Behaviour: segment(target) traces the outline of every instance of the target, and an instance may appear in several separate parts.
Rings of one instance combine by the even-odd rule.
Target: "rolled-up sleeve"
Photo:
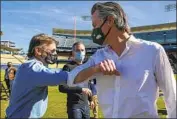
[[[173,71],[168,58],[165,51],[163,47],[162,46],[158,49],[155,65],[155,74],[157,81],[157,83],[159,87],[163,92],[164,94],[164,98],[167,111],[168,115],[167,117],[170,118],[176,118],[176,82]]]
[[[72,86],[84,85],[85,82],[84,82],[77,84],[73,84],[75,78],[78,74],[78,73],[87,68],[91,67],[95,65],[93,58],[93,55],[87,62],[75,68],[70,72],[68,76],[67,85]]]

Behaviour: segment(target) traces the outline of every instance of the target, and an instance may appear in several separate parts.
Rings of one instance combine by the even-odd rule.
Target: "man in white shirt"
[[[105,2],[103,3],[97,3],[93,6],[91,11],[93,27],[94,27],[92,34],[93,42],[102,45],[106,45],[105,47],[99,50],[84,64],[72,70],[69,76],[68,85],[74,85],[78,83],[86,83],[90,79],[96,77],[97,81],[97,87],[99,103],[103,112],[105,118],[157,118],[158,116],[156,104],[156,101],[158,97],[159,87],[163,92],[168,115],[169,118],[176,118],[176,83],[172,69],[167,56],[165,52],[163,47],[157,43],[143,40],[137,39],[131,34],[125,14],[123,10],[119,4],[114,2]]]

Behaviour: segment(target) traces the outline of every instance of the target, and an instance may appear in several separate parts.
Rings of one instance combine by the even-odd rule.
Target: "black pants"
[[[88,105],[78,108],[69,108],[68,106],[68,119],[90,119],[90,109]]]
[[[10,86],[10,80],[9,79],[5,79],[6,85],[9,91],[9,95],[11,93]]]

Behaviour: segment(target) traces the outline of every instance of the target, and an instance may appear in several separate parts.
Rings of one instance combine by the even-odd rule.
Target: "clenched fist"
[[[118,70],[116,68],[115,64],[113,60],[105,59],[107,60],[104,60],[97,65],[96,64],[96,69],[100,71],[98,72],[101,72],[105,75],[115,75],[119,76],[120,74]]]

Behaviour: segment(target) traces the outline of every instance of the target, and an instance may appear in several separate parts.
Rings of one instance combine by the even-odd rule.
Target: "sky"
[[[76,30],[92,30],[92,25],[91,21],[84,21],[81,16],[90,16],[90,11],[92,7],[97,1],[1,1],[1,31],[3,31],[3,35],[1,36],[1,40],[9,40],[16,43],[16,47],[23,48],[25,52],[28,50],[29,43],[32,37],[33,36],[39,33],[44,33],[52,35],[52,28],[74,29],[74,15],[76,18]],[[165,12],[165,5],[172,4],[176,3],[176,1],[119,1],[118,3],[122,6],[128,17],[128,22],[131,27],[149,25],[165,23],[172,22],[176,22],[176,10],[169,12]]]

